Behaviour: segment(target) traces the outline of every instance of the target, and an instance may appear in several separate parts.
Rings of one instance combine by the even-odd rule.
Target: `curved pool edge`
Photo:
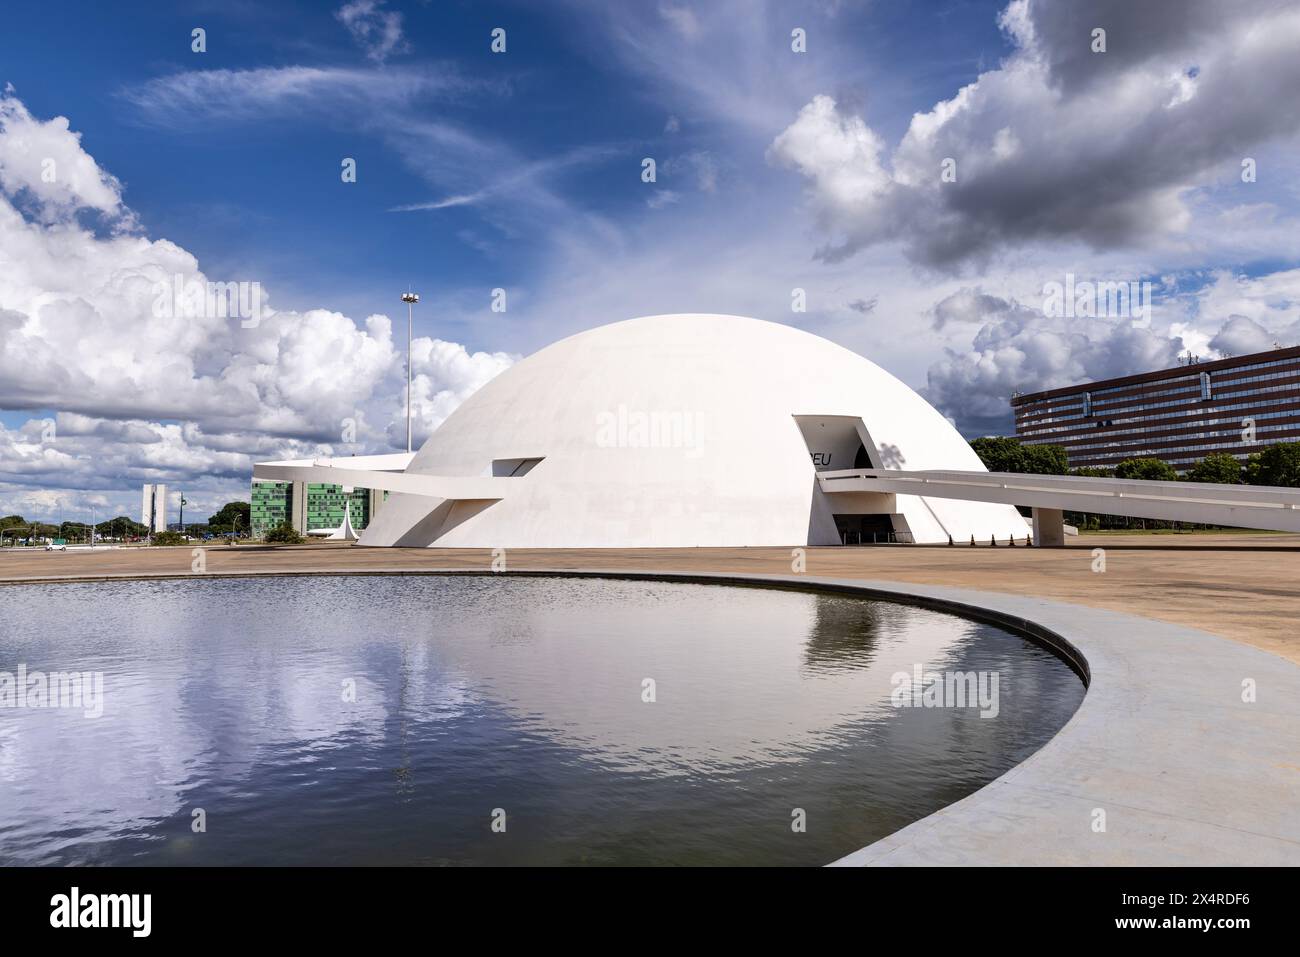
[[[1279,656],[1194,629],[1117,612],[1011,594],[891,581],[788,575],[554,569],[539,573],[801,588],[907,602],[997,624],[1051,647],[1075,667],[1089,685],[1080,706],[1055,736],[1027,759],[972,794],[834,862],[836,866],[1300,866],[1300,668]],[[1244,680],[1254,681],[1256,701],[1243,701]]]
[[[1079,673],[1089,687],[1079,707],[1055,736],[1027,759],[968,796],[834,862],[830,866],[1300,866],[1300,667],[1278,656],[1198,630],[1123,613],[1010,594],[891,581],[788,575],[705,573],[557,568],[508,573],[770,586],[834,592],[904,602],[994,623],[1053,649]],[[1254,681],[1256,701],[1243,701],[1243,681]]]
[[[680,579],[825,588],[872,597],[911,600],[968,617],[983,617],[1050,644],[1053,637],[1081,658],[1089,687],[1078,709],[1053,738],[1031,756],[974,793],[834,862],[834,866],[1191,866],[1300,865],[1300,668],[1278,656],[1191,628],[1111,611],[1009,594],[890,581],[826,578],[813,575],[676,575]],[[1256,701],[1243,701],[1244,680],[1254,681]]]
[[[974,793],[832,863],[836,866],[1079,866],[1300,866],[1300,691],[1300,667],[1279,656],[1191,628],[1117,612],[1012,594],[890,581],[795,575],[570,568],[530,568],[501,574],[651,580],[763,586],[829,591],[911,603],[999,624],[1057,650],[1089,685],[1079,708],[1053,738],[1031,756]],[[481,570],[387,569],[383,571],[334,569],[325,572],[293,571],[211,574],[205,577],[295,577],[305,574],[491,575]],[[194,577],[183,575],[106,575],[57,581]],[[1243,681],[1254,681],[1256,701],[1243,702]],[[11,584],[54,583],[49,579]]]

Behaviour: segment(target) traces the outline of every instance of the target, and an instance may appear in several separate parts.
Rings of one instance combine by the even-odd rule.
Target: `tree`
[[[1034,474],[1063,475],[1068,473],[1068,457],[1064,447],[1057,445],[1023,445],[1017,438],[1002,436],[976,438],[970,444],[989,471]]]
[[[989,471],[1004,472],[1020,472],[1024,461],[1023,448],[1018,440],[1009,437],[992,436],[977,438],[969,443]]]
[[[302,544],[306,539],[287,521],[267,531],[264,540],[268,543],[291,544]]]
[[[1150,481],[1178,481],[1178,475],[1174,468],[1162,460],[1150,457],[1128,459],[1121,462],[1115,467],[1115,477],[1119,479]]]
[[[28,537],[31,533],[31,523],[27,522],[22,516],[16,515],[0,516],[0,545],[4,545],[6,537],[14,541]]]
[[[221,534],[239,529],[246,530],[250,528],[250,515],[251,507],[249,502],[235,501],[226,503],[218,512],[209,517],[207,524],[208,530],[216,534]]]
[[[1075,476],[1084,477],[1092,477],[1109,478],[1114,477],[1114,471],[1110,469],[1102,467],[1082,467],[1072,470],[1071,474]]]
[[[1232,455],[1225,453],[1211,453],[1194,465],[1187,473],[1187,479],[1192,482],[1226,484],[1239,484],[1242,480],[1242,466]]]
[[[104,537],[142,537],[148,535],[148,527],[125,516],[119,516],[96,524],[95,529],[97,536]]]
[[[57,537],[73,542],[82,541],[89,541],[89,525],[81,522],[64,521],[60,524]]]
[[[1065,447],[1058,445],[1032,445],[1023,447],[1027,457],[1024,472],[1032,474],[1055,475],[1064,475],[1069,472],[1068,457]]]
[[[1258,485],[1288,487],[1300,487],[1300,442],[1286,442],[1271,445],[1249,457],[1246,468],[1246,480],[1249,484]]]
[[[153,545],[162,546],[173,546],[186,544],[186,537],[179,532],[171,531],[163,531],[154,533],[151,540]]]

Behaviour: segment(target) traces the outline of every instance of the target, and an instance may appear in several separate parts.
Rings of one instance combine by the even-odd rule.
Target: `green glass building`
[[[261,538],[268,530],[279,526],[291,518],[292,483],[284,482],[253,481],[251,488],[250,522],[252,537]]]
[[[261,537],[269,530],[288,521],[302,534],[313,530],[337,528],[343,524],[345,503],[349,503],[352,528],[360,532],[369,524],[373,509],[386,495],[363,488],[355,488],[350,492],[345,492],[343,486],[335,484],[261,481],[252,482],[250,520],[253,537]]]
[[[368,489],[360,488],[353,489],[351,493],[345,493],[342,486],[331,484],[306,484],[306,531],[337,528],[343,524],[345,503],[350,501],[351,522],[354,529],[360,531],[368,525],[370,496]]]

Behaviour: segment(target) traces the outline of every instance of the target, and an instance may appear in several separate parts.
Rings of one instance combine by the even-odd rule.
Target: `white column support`
[[[1064,533],[1063,510],[1043,507],[1032,507],[1033,544],[1038,547],[1056,547],[1065,546]]]
[[[293,481],[291,485],[291,497],[289,513],[289,521],[293,528],[300,534],[306,534],[307,530],[307,483],[300,481]]]

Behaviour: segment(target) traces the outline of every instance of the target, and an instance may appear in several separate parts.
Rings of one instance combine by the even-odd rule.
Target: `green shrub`
[[[1242,467],[1240,462],[1229,453],[1211,453],[1192,467],[1187,474],[1187,479],[1192,482],[1226,484],[1239,484],[1242,480]]]
[[[1288,487],[1300,487],[1300,442],[1285,442],[1268,446],[1260,452],[1250,456],[1246,468],[1246,479],[1249,484],[1258,485]]]
[[[268,530],[265,535],[266,543],[285,544],[302,544],[306,539],[287,521],[280,525]]]
[[[1115,477],[1121,479],[1151,481],[1178,481],[1177,471],[1170,465],[1162,460],[1150,457],[1143,458],[1129,459],[1120,462],[1115,469]]]
[[[1029,474],[1064,475],[1068,470],[1067,453],[1062,445],[1024,445],[1017,438],[1002,436],[977,438],[969,443],[976,452],[987,469],[992,472],[1009,472]]]

